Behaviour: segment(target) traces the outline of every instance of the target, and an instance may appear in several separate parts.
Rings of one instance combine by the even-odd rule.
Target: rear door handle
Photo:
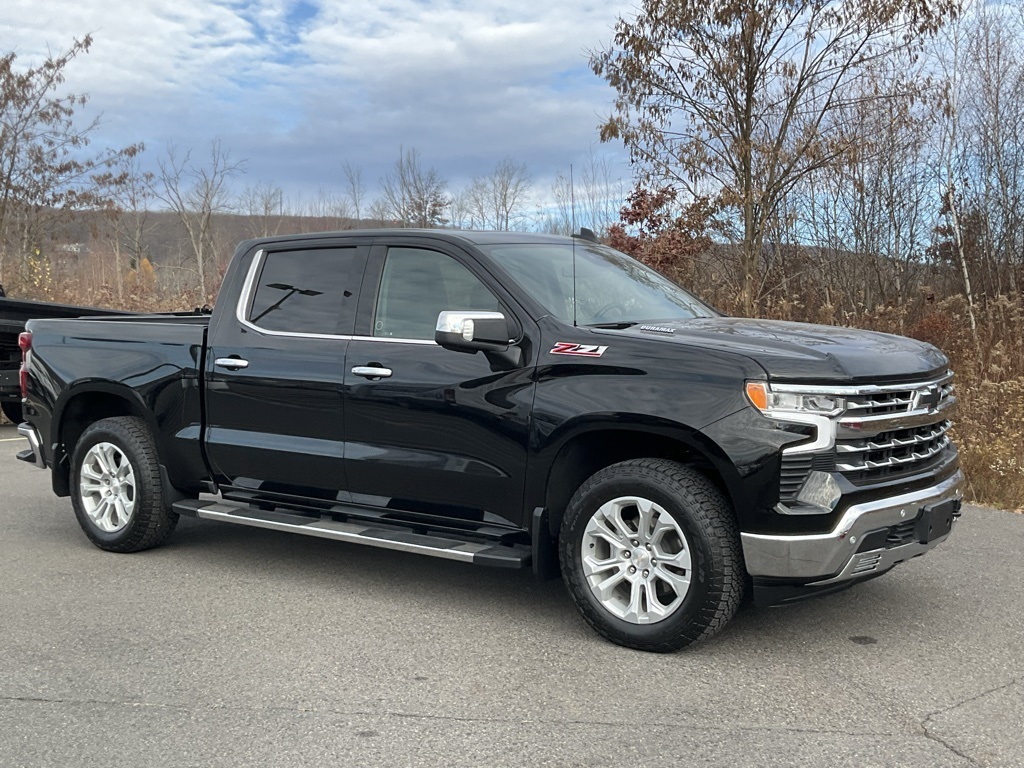
[[[392,376],[393,372],[391,369],[379,366],[356,366],[351,369],[352,374],[370,379],[387,378]]]
[[[248,360],[232,357],[226,358],[218,358],[214,361],[215,366],[226,368],[231,370],[235,370],[247,368],[249,364]]]

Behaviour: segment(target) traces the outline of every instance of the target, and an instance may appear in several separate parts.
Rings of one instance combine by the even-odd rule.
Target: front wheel
[[[143,420],[136,417],[115,417],[101,420],[88,427],[75,446],[72,458],[72,502],[77,519],[88,538],[101,549],[117,552],[134,552],[152,548],[164,542],[176,526],[178,516],[164,505],[163,486],[157,452],[151,433]]]
[[[615,464],[597,472],[580,487],[570,501],[562,525],[559,550],[564,581],[580,612],[599,634],[618,644],[646,651],[665,652],[677,650],[714,634],[736,613],[744,588],[744,571],[738,529],[730,507],[714,484],[694,468],[664,459],[638,459]]]

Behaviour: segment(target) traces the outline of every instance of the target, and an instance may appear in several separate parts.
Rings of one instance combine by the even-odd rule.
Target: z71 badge
[[[590,357],[598,357],[602,356],[609,346],[586,345],[564,342],[556,342],[554,346],[550,351],[550,354],[566,355]]]

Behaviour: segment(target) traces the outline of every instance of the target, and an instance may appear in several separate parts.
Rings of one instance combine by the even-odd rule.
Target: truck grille
[[[835,468],[853,482],[880,477],[897,472],[911,473],[928,465],[950,444],[947,432],[951,425],[950,420],[944,420],[939,423],[912,428],[883,432],[871,437],[858,440],[838,440],[836,446],[837,459]]]
[[[914,388],[900,389],[869,394],[855,395],[846,397],[846,410],[843,417],[865,417],[903,414],[916,410],[924,405],[938,408],[951,397],[954,389],[950,376],[948,375],[938,381]]]
[[[867,486],[886,480],[923,473],[948,461],[956,452],[947,434],[952,424],[948,417],[955,400],[951,372],[933,381],[910,385],[889,385],[855,388],[838,387],[832,394],[843,396],[845,409],[833,423],[835,434],[834,448],[812,453],[801,453],[799,447],[782,454],[779,501],[792,504],[810,472],[815,470],[840,473],[855,486]]]

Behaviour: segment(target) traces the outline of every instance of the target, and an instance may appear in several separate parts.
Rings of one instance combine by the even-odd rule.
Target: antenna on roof
[[[575,256],[576,230],[575,193],[574,189],[573,166],[570,162],[570,188],[571,210],[572,254],[572,267],[573,289],[572,300],[573,322],[573,326],[577,328],[577,303],[576,280],[576,254]]]

